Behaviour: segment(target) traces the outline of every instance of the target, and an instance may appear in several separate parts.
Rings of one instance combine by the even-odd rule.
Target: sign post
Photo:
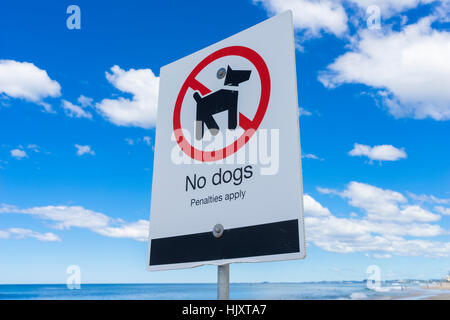
[[[218,265],[218,299],[227,299],[229,295],[229,264],[237,262],[259,262],[301,259],[306,256],[303,215],[303,200],[295,52],[292,12],[288,11],[161,68],[156,133],[147,269],[151,271],[188,268],[209,264]]]
[[[224,264],[226,265],[219,265],[218,268],[218,290],[217,299],[220,300],[228,300],[229,298],[229,264]]]

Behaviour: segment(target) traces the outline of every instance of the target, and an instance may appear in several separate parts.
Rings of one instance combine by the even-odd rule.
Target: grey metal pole
[[[220,300],[229,300],[229,264],[224,264],[226,265],[219,265],[218,268],[218,280],[217,295],[217,299]]]

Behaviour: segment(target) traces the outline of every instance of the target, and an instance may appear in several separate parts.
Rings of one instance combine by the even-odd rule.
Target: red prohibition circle
[[[265,62],[259,54],[253,50],[242,46],[230,46],[214,52],[208,56],[197,65],[189,75],[185,81],[177,97],[174,110],[173,121],[173,128],[175,137],[178,144],[184,153],[193,159],[204,162],[211,162],[223,159],[233,154],[243,147],[248,142],[260,125],[266,113],[270,96],[271,85],[269,72]],[[220,150],[210,151],[205,151],[197,149],[190,144],[183,134],[181,126],[181,110],[184,99],[188,89],[191,88],[195,91],[199,91],[202,96],[209,94],[211,91],[195,78],[207,65],[216,60],[226,56],[240,56],[250,61],[257,68],[261,83],[261,95],[257,111],[253,119],[249,119],[241,113],[239,113],[239,126],[245,130],[245,131],[239,138],[229,145]]]

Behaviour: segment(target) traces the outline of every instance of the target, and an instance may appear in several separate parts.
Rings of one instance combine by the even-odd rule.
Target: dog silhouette
[[[204,126],[206,125],[212,135],[217,135],[220,129],[216,121],[214,120],[213,115],[224,111],[228,111],[228,129],[233,130],[237,128],[238,102],[238,90],[221,89],[202,97],[197,91],[193,95],[197,105],[196,110],[196,122],[195,135],[197,140],[201,140],[204,136],[205,130]],[[241,83],[250,79],[251,70],[233,70],[228,65],[224,82],[224,86],[237,86]]]

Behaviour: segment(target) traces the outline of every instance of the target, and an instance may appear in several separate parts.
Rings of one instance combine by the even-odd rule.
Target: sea
[[[70,289],[64,284],[22,284],[18,285],[0,284],[0,300],[215,300],[217,295],[217,284],[81,284],[79,289]],[[230,283],[230,299],[247,300],[330,300],[403,299],[421,299],[440,293],[424,289],[418,285],[384,286],[376,290],[367,288],[366,282],[316,282],[312,283]]]

